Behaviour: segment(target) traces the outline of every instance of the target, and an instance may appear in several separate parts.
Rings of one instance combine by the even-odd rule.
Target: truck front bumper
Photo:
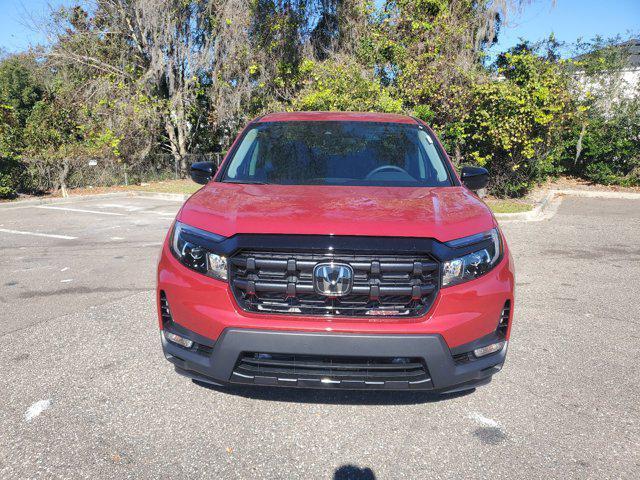
[[[465,353],[501,340],[497,335],[491,334],[468,344],[457,347],[452,352],[441,335],[436,334],[416,335],[360,334],[278,331],[235,328],[225,329],[220,337],[214,342],[173,324],[180,330],[175,333],[184,334],[197,342],[189,349],[168,341],[162,334],[162,344],[166,359],[173,363],[178,373],[199,381],[220,385],[233,384],[247,384],[294,387],[348,389],[413,390],[430,390],[442,393],[448,393],[470,389],[488,383],[493,375],[502,369],[507,349],[507,343],[497,352],[477,359]],[[242,355],[247,352],[254,352],[266,355],[280,354],[332,358],[356,357],[361,358],[405,358],[420,359],[426,367],[424,377],[417,381],[393,378],[380,381],[374,377],[351,378],[346,380],[331,370],[325,373],[296,373],[296,369],[263,371],[259,368],[248,376],[246,371],[239,372],[238,366]]]

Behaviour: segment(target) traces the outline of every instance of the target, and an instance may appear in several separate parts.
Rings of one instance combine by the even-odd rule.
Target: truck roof
[[[410,116],[397,114],[364,112],[327,112],[306,111],[302,112],[280,112],[268,114],[258,119],[257,122],[276,122],[299,121],[338,121],[385,122],[411,124],[417,124],[416,120]]]

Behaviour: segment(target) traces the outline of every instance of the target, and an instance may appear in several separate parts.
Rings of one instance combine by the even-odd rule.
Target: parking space
[[[637,478],[640,467],[640,306],[640,201],[566,198],[553,218],[538,222],[509,222],[503,226],[516,260],[517,284],[514,327],[505,369],[487,386],[469,394],[439,400],[419,393],[310,391],[278,389],[208,389],[176,375],[162,356],[154,306],[154,272],[160,245],[181,202],[137,197],[95,197],[63,203],[0,208],[0,429],[0,478],[301,478],[380,478]]]
[[[0,332],[5,333],[73,312],[81,312],[89,306],[104,303],[136,292],[149,291],[153,288],[153,263],[169,225],[180,207],[181,202],[141,197],[95,197],[62,203],[6,207],[0,210],[0,237],[3,247],[1,297],[5,301],[3,313],[0,317]]]

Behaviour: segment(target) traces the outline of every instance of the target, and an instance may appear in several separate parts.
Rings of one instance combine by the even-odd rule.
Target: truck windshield
[[[419,186],[435,187],[452,185],[446,165],[431,136],[422,126],[409,124],[368,122],[330,121],[301,121],[297,122],[273,122],[259,123],[247,130],[227,165],[221,181],[232,183],[247,183],[299,185]]]

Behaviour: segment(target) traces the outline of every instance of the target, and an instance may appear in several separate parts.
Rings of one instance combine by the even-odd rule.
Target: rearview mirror
[[[196,162],[191,165],[190,173],[191,179],[195,182],[199,184],[205,184],[209,182],[212,178],[217,168],[215,162]]]
[[[466,166],[462,168],[461,174],[461,178],[462,182],[465,186],[471,190],[475,191],[480,190],[486,187],[488,183],[489,179],[489,174],[487,170],[482,167],[478,167]]]

